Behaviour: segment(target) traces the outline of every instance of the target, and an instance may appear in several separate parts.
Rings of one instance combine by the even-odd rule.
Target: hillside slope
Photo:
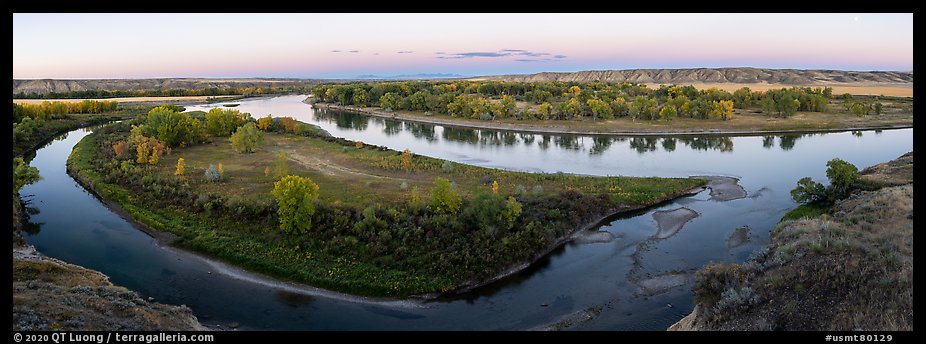
[[[13,80],[13,94],[22,93],[31,93],[44,94],[54,92],[60,93],[74,91],[99,90],[120,90],[125,91],[150,90],[189,89],[224,88],[236,87],[241,88],[299,86],[308,86],[323,82],[331,82],[330,80],[312,79],[258,78],[163,78],[159,79],[93,79],[71,80],[42,79],[34,80]]]
[[[802,85],[833,84],[913,84],[913,72],[866,71],[812,70],[752,68],[742,68],[714,68],[600,70],[572,72],[547,72],[532,74],[485,76],[477,79],[515,81],[549,81],[582,82],[600,81],[609,82],[629,82],[647,84],[679,84],[724,83]]]
[[[743,264],[709,265],[699,271],[695,288],[696,306],[692,313],[673,325],[669,330],[900,330],[913,331],[913,156],[910,152],[893,161],[862,170],[861,179],[877,190],[857,192],[847,199],[837,202],[828,213],[816,218],[782,221],[773,232],[771,245],[764,250],[757,251],[752,259]]]

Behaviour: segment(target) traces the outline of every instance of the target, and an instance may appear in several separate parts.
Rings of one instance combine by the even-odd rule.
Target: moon
[[[859,21],[859,17],[857,16],[856,16],[853,18],[855,22],[858,22]]]

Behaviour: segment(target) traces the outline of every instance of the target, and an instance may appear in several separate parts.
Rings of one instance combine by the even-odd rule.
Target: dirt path
[[[303,166],[331,176],[340,177],[347,175],[352,175],[362,177],[403,181],[408,179],[399,178],[370,174],[362,171],[339,165],[333,163],[329,160],[306,156],[298,153],[293,150],[285,150],[288,157]]]

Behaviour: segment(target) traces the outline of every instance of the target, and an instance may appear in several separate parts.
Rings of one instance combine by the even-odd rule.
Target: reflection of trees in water
[[[501,132],[500,135],[501,136],[501,140],[505,146],[511,146],[517,143],[517,136],[515,133],[511,132]]]
[[[863,135],[862,131],[852,131],[852,135],[856,136],[857,137],[862,137]]]
[[[41,226],[45,223],[34,223],[29,221],[32,216],[36,215],[40,212],[38,208],[28,206],[29,202],[30,201],[26,201],[26,206],[23,208],[25,217],[24,221],[23,221],[21,230],[26,233],[30,235],[35,235],[39,233],[41,229]]]
[[[764,148],[769,149],[774,148],[774,144],[775,138],[774,136],[764,136],[762,140],[762,144]]]
[[[794,146],[797,140],[797,139],[801,137],[801,135],[784,135],[779,137],[779,146],[782,150],[787,151],[793,149]]]
[[[475,130],[462,128],[448,127],[444,127],[443,131],[442,136],[445,140],[450,141],[474,144],[479,141],[479,137]]]
[[[641,154],[647,152],[654,151],[657,149],[657,145],[658,139],[654,137],[635,137],[630,139],[629,146],[636,151]]]
[[[664,151],[669,152],[671,152],[675,150],[677,141],[675,138],[664,138],[662,141],[662,146]]]
[[[593,143],[590,149],[590,154],[597,155],[601,154],[607,150],[613,143],[615,138],[606,136],[594,136],[592,139]]]
[[[549,135],[542,135],[542,139],[539,143],[538,141],[538,147],[539,147],[544,150],[548,149],[549,148],[551,139]]]
[[[501,145],[500,133],[495,131],[481,130],[479,133],[479,140],[480,144],[485,145]]]
[[[731,137],[711,136],[706,136],[704,137],[682,138],[681,141],[687,146],[695,150],[718,150],[722,152],[733,152],[733,141]]]
[[[315,120],[324,120],[328,122],[334,122],[338,128],[349,129],[354,129],[360,131],[366,130],[369,124],[370,117],[358,114],[340,111],[334,111],[324,110],[315,112]]]
[[[385,119],[383,125],[383,132],[388,136],[392,136],[397,134],[402,131],[402,122],[393,120]]]
[[[570,135],[560,135],[555,138],[554,142],[558,147],[571,150],[578,150],[582,148],[582,144],[579,141],[579,137]]]
[[[432,142],[436,140],[434,126],[430,125],[412,122],[406,122],[405,127],[415,138],[428,140],[428,142]]]
[[[522,133],[518,134],[520,138],[525,145],[529,145],[533,143],[535,139],[536,135],[532,134],[525,134]]]

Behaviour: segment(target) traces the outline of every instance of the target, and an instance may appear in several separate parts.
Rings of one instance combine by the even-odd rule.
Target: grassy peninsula
[[[255,271],[332,290],[362,295],[400,297],[464,290],[523,267],[568,240],[571,234],[616,213],[649,206],[684,194],[706,182],[700,179],[670,178],[593,177],[562,174],[533,174],[470,166],[328,136],[316,128],[284,117],[253,119],[232,109],[215,109],[207,114],[181,114],[161,107],[131,122],[110,125],[97,130],[77,144],[68,162],[69,170],[79,181],[176,245],[212,256]],[[293,176],[317,186],[316,198],[306,201],[296,214],[281,212],[280,196],[274,196],[282,180],[291,181]],[[253,131],[256,139],[250,153],[244,153],[236,134]],[[296,231],[281,226],[281,221],[296,225]]]

